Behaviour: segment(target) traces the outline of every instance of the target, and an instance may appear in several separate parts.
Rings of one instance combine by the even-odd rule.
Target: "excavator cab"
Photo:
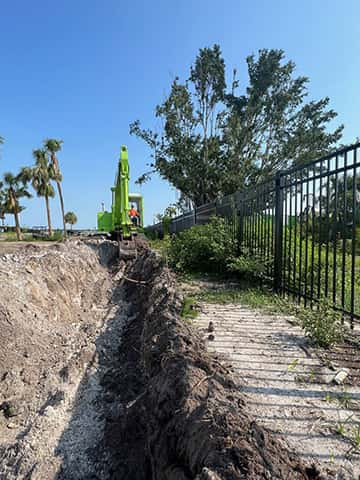
[[[130,210],[129,211],[130,213],[133,207],[138,213],[136,224],[133,221],[132,223],[138,227],[143,228],[143,197],[139,194],[131,194],[130,193],[129,198]]]

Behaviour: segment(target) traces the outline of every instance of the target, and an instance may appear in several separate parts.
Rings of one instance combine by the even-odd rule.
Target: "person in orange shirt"
[[[130,219],[133,224],[133,225],[137,226],[139,221],[139,214],[137,210],[134,205],[133,203],[129,212]]]

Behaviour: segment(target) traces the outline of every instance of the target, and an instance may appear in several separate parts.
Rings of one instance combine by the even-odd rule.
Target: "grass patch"
[[[245,288],[240,286],[237,288],[215,288],[205,289],[195,295],[197,301],[216,304],[239,304],[254,309],[260,310],[266,314],[277,315],[281,314],[293,316],[297,322],[303,329],[306,336],[316,345],[322,348],[328,348],[336,344],[341,344],[344,340],[345,330],[341,322],[341,314],[333,310],[326,300],[321,301],[318,306],[313,309],[307,308],[294,303],[291,300],[275,294],[270,288],[263,287]]]
[[[185,320],[189,321],[197,317],[199,314],[198,310],[196,308],[197,301],[196,298],[192,297],[185,297],[183,303],[181,313],[181,317]]]
[[[15,232],[9,231],[11,232],[4,232],[0,234],[0,241],[12,242],[16,242],[17,241],[17,237]],[[23,232],[22,234],[23,238],[23,241],[28,241],[32,240],[32,234]]]
[[[55,230],[50,238],[47,234],[42,235],[30,233],[26,231],[22,232],[22,238],[21,242],[38,242],[47,241],[45,242],[52,241],[56,242],[63,239],[63,234],[62,230]],[[11,232],[6,232],[0,233],[0,241],[9,242],[18,242],[17,237],[15,232],[9,231]]]
[[[275,314],[282,313],[293,313],[293,307],[281,297],[275,294],[269,289],[257,287],[253,288],[246,288],[238,287],[240,288],[206,289],[197,295],[197,300],[209,303],[228,304],[239,304],[264,311],[267,313]]]

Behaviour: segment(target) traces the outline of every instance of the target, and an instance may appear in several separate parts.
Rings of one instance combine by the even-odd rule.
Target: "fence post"
[[[238,241],[241,246],[244,240],[244,212],[243,203],[240,203],[240,207],[237,212],[238,216]]]
[[[281,171],[276,173],[275,186],[275,241],[274,264],[274,288],[276,292],[280,292],[282,285],[282,267],[283,245],[283,175]]]

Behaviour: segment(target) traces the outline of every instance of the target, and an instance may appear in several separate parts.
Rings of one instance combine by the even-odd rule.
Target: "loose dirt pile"
[[[116,246],[109,242],[84,244],[79,242],[71,242],[47,247],[29,245],[20,251],[0,256],[0,330],[1,334],[0,353],[0,463],[0,479],[54,479],[62,464],[72,465],[71,455],[76,459],[88,440],[89,445],[95,439],[102,427],[91,407],[97,395],[98,385],[95,377],[91,379],[91,385],[84,380],[99,363],[99,347],[96,343],[102,332],[104,322],[110,315],[109,302],[112,292],[111,277],[106,267],[113,261],[117,253]],[[80,423],[75,434],[65,439],[60,437],[73,421],[75,412]],[[66,478],[84,478],[84,474],[91,471],[85,456],[76,468],[80,474]],[[85,399],[86,408],[82,408],[81,394]]]

